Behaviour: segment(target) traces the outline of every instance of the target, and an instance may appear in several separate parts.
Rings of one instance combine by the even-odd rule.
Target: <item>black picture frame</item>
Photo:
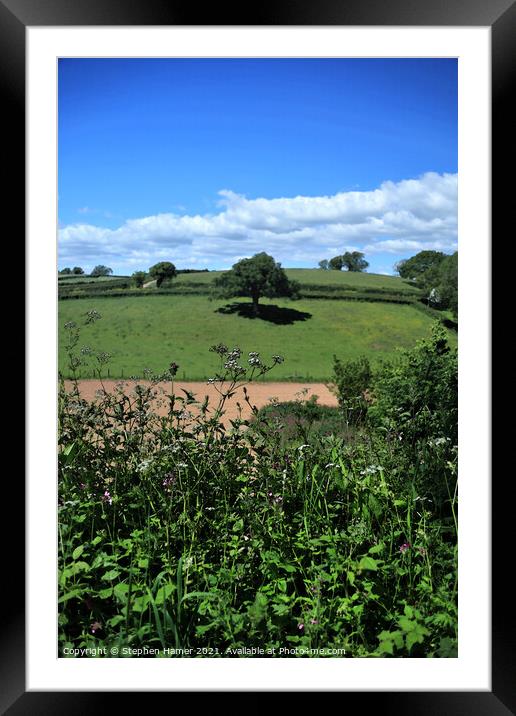
[[[199,9],[193,5],[184,5],[172,0],[20,0],[0,0],[0,90],[2,98],[4,130],[3,157],[9,172],[5,206],[11,209],[18,237],[25,212],[25,29],[30,26],[173,25],[246,25],[483,26],[492,28],[492,236],[498,239],[492,250],[493,267],[502,241],[502,230],[507,230],[512,207],[511,158],[510,148],[514,139],[514,114],[510,112],[511,82],[516,73],[516,3],[512,0],[447,0],[446,4],[420,0],[323,0],[316,3],[303,0],[294,3],[281,0],[263,2],[257,7],[231,9],[217,4]],[[346,693],[345,705],[349,709],[349,698],[359,698],[363,709],[365,696],[368,708],[415,714],[487,714],[494,716],[516,712],[516,640],[514,626],[512,591],[507,586],[508,564],[512,566],[512,545],[507,526],[511,524],[512,503],[504,496],[505,486],[493,479],[493,516],[492,549],[492,690],[488,692],[376,692]],[[24,550],[21,537],[10,542],[4,554],[4,575],[8,574],[10,596],[0,636],[2,647],[0,659],[0,710],[13,716],[21,714],[81,714],[111,706],[118,694],[87,692],[25,692],[25,618],[23,594],[24,574]],[[134,706],[149,695],[134,692],[131,697]],[[15,485],[17,503],[22,504],[23,485]],[[498,431],[491,447],[500,447],[503,436]],[[497,295],[493,292],[493,306]]]

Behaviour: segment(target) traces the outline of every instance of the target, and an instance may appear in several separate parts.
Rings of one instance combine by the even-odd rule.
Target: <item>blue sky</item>
[[[80,265],[87,271],[100,262],[113,268],[115,273],[131,273],[163,260],[170,260],[179,268],[227,268],[239,259],[265,249],[286,267],[317,266],[318,261],[348,250],[364,251],[371,272],[392,273],[394,262],[427,248],[453,252],[457,244],[457,61],[452,59],[69,59],[59,60],[59,267]]]

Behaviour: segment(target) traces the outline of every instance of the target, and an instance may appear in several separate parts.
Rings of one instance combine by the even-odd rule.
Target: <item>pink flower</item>
[[[299,623],[297,628],[299,629],[297,630],[304,630],[304,623]]]
[[[406,542],[400,546],[400,551],[401,553],[405,553],[411,546],[412,545],[408,542]]]
[[[111,506],[112,502],[112,498],[108,490],[105,490],[104,494],[102,497],[102,501],[105,502],[109,503]]]

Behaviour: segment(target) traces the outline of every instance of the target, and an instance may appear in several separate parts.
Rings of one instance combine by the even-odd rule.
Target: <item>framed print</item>
[[[503,175],[509,161],[509,81],[514,72],[515,5],[506,0],[483,6],[450,3],[445,10],[422,2],[364,3],[292,9],[279,4],[246,17],[202,16],[159,3],[52,3],[0,0],[2,74],[8,125],[9,200],[26,219],[27,385],[26,572],[19,537],[8,549],[9,574],[18,596],[2,638],[2,708],[6,713],[89,711],[107,691],[340,691],[421,713],[507,713],[515,709],[508,592],[501,583],[503,553],[493,544],[507,544],[508,506],[491,483],[490,382],[491,235],[500,234],[510,203]],[[421,482],[437,459],[455,476],[453,458],[446,450],[455,408],[444,401],[447,360],[439,354],[432,395],[441,407],[439,431],[410,434],[414,417],[388,435],[418,446],[417,453],[390,443],[363,457],[361,414],[385,428],[403,393],[420,389],[419,378],[392,388],[400,373],[383,373],[383,394],[360,383],[360,405],[344,391],[371,368],[358,361],[362,344],[335,361],[326,407],[346,412],[347,457],[323,435],[316,445],[302,428],[285,450],[289,422],[282,413],[270,434],[259,428],[247,453],[237,437],[265,410],[289,403],[319,408],[331,376],[317,367],[342,350],[331,317],[345,299],[348,324],[391,324],[392,342],[410,348],[404,333],[436,316],[453,350],[458,344],[458,481],[461,504],[458,532],[455,487],[444,496]],[[458,266],[460,319],[443,279],[415,297],[422,283],[403,271],[410,257],[427,248],[441,262],[462,254]],[[260,377],[276,369],[278,398],[260,404],[249,386],[234,414],[224,412],[246,369]],[[148,393],[166,412],[147,413],[139,387],[128,402],[117,385],[133,381],[146,360],[153,391],[167,381],[169,393]],[[382,466],[395,452],[401,472],[417,458],[418,492],[397,494],[393,474]],[[191,385],[196,379],[222,397],[215,411],[194,401]],[[144,335],[125,311],[129,301],[149,303]],[[214,377],[197,364],[200,339],[211,343]],[[347,169],[338,143],[344,111],[357,145],[346,144]],[[243,274],[271,271],[263,288],[243,284]],[[247,342],[249,333],[270,345],[270,364]],[[198,343],[170,341],[188,323]],[[368,342],[388,365],[390,355],[376,334]],[[443,520],[426,529],[431,513],[442,498]],[[130,346],[136,361],[116,364],[121,348]],[[87,404],[81,391],[92,377],[99,379]],[[217,471],[234,479],[235,493],[217,481]],[[97,320],[103,315],[119,327],[112,336]],[[356,283],[338,288],[335,267]],[[160,125],[159,111],[175,113],[174,124]],[[327,334],[314,344],[316,315]],[[180,95],[186,103],[163,103],[163,93]],[[166,162],[172,157],[180,168],[171,181]],[[56,425],[68,438],[56,453]],[[221,300],[212,302],[210,271]],[[105,342],[100,353],[89,347],[97,337]],[[79,339],[79,314],[89,342]],[[102,415],[87,407],[105,401]],[[282,333],[283,352],[270,337]],[[211,442],[225,430],[232,440]],[[87,448],[86,425],[96,436]],[[231,323],[239,335],[222,333]]]

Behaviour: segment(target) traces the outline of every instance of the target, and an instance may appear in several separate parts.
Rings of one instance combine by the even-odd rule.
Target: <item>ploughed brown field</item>
[[[272,401],[285,402],[296,400],[308,400],[314,395],[318,396],[318,402],[323,405],[337,406],[338,402],[336,397],[324,383],[313,383],[268,382],[264,383],[250,383],[245,386],[251,403],[259,409]],[[207,395],[209,399],[209,405],[213,410],[217,407],[220,397],[215,385],[204,382],[180,382],[174,383],[174,394],[178,396],[185,396],[182,390],[190,391],[201,404]],[[130,396],[136,381],[105,380],[102,384],[97,380],[79,380],[80,395],[87,400],[95,400],[96,392],[104,387],[108,392],[112,392],[117,384],[123,383],[125,392]],[[224,418],[225,422],[240,416],[238,403],[241,407],[241,418],[250,418],[251,411],[244,398],[243,387],[237,389],[234,396],[226,401]],[[156,407],[158,413],[165,414],[167,410],[167,404],[160,404],[158,400]],[[162,388],[165,394],[170,394],[170,383],[157,384],[157,388]],[[65,381],[67,388],[71,388],[71,381]],[[188,405],[188,410],[194,412],[193,407]],[[146,381],[137,381],[145,385]]]

